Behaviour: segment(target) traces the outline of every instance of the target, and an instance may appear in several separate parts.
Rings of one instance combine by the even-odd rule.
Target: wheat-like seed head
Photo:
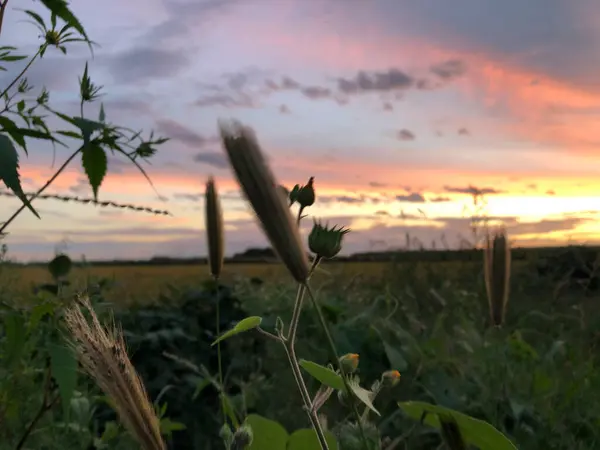
[[[309,264],[307,255],[303,247],[299,230],[290,211],[287,201],[283,197],[273,174],[265,159],[254,134],[249,128],[243,126],[237,122],[229,124],[220,123],[220,128],[225,150],[236,177],[246,197],[252,206],[263,230],[280,258],[296,281],[300,283],[306,282],[309,274]]]
[[[207,182],[205,196],[205,221],[208,241],[209,263],[211,274],[215,277],[219,277],[223,266],[224,252],[224,240],[223,217],[220,201],[212,175]]]
[[[493,232],[492,236],[489,232],[486,237],[486,244],[484,250],[484,268],[486,288],[492,324],[498,326],[502,325],[504,321],[509,294],[511,258],[511,250],[506,231],[503,227]]]
[[[71,346],[78,356],[84,369],[97,383],[110,400],[122,423],[132,436],[137,439],[143,450],[165,450],[166,446],[160,434],[160,424],[144,386],[128,357],[122,331],[115,326],[114,322],[108,326],[101,325],[87,297],[79,297],[72,307],[66,310],[65,321],[73,339]],[[91,318],[87,319],[84,312],[88,312]]]

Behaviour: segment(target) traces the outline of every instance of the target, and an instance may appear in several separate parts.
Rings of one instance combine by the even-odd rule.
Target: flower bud
[[[358,367],[359,363],[359,354],[350,353],[344,355],[340,358],[340,362],[343,368],[346,375],[354,373]]]
[[[300,190],[300,185],[298,184],[296,184],[293,188],[291,192],[289,194],[290,206],[294,204],[297,200],[298,194]]]
[[[231,446],[231,450],[245,450],[252,444],[253,438],[253,433],[251,427],[248,425],[243,425],[235,431],[232,441]]]
[[[298,191],[296,196],[296,200],[302,208],[308,207],[313,205],[315,201],[314,177],[310,177],[309,181],[308,181],[307,185],[301,187]]]
[[[387,387],[392,387],[396,385],[400,380],[401,376],[398,370],[391,370],[383,373],[381,378],[382,384],[386,386]]]
[[[335,257],[341,250],[343,236],[349,232],[350,230],[341,227],[337,230],[336,227],[330,228],[315,221],[308,238],[309,248],[318,258],[324,258],[329,259]]]
[[[221,428],[219,434],[220,437],[223,441],[225,445],[225,448],[229,450],[231,448],[231,444],[233,440],[233,433],[227,423],[225,423]]]

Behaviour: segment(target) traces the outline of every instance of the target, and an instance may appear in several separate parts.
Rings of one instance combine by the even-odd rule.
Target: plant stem
[[[2,92],[0,95],[0,98],[4,97],[4,96],[18,81],[25,73],[31,66],[40,54],[45,45],[45,44],[41,46],[40,47],[34,56],[32,57],[24,68]],[[3,9],[2,12],[3,14]]]
[[[9,0],[4,0],[4,1],[0,3],[0,34],[1,34],[4,17],[6,8],[8,1]]]
[[[221,341],[220,340],[217,344],[218,372],[220,388],[220,392],[219,394],[221,402],[221,406],[223,418],[225,424],[227,420],[227,416],[225,408],[224,391],[223,371],[222,366]],[[214,276],[215,286],[216,314],[216,335],[219,336],[221,335],[220,328],[220,293],[219,289],[218,276]]]
[[[332,358],[336,361],[351,405],[353,413],[361,434],[361,438],[365,450],[369,449],[368,444],[362,423],[355,401],[355,396],[349,385],[346,372],[338,354],[335,344],[324,316],[321,310],[320,305],[307,282],[305,286],[312,304],[317,314],[319,321],[327,340]]]
[[[33,195],[29,199],[30,203],[47,189],[54,181],[66,168],[70,163],[83,149],[83,147],[80,147],[66,160],[52,177]],[[1,225],[0,230],[0,235],[4,232],[10,223],[26,208],[26,204],[22,204],[8,220]]]
[[[280,339],[286,352],[290,366],[292,370],[296,384],[299,390],[306,410],[312,425],[317,435],[322,450],[329,450],[325,435],[318,418],[318,412],[312,406],[312,401],[302,375],[298,360],[295,351],[295,346],[296,332],[298,324],[301,307],[303,302],[303,298],[306,291],[306,285],[299,285],[294,306],[293,317],[290,325],[290,329],[287,339],[280,335]],[[313,267],[319,262],[315,260]]]

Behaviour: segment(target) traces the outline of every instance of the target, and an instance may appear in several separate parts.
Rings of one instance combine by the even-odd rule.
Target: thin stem
[[[28,199],[30,203],[36,198],[44,192],[54,181],[66,168],[70,163],[83,149],[83,147],[81,147],[73,153],[62,165],[57,171],[33,196]],[[26,204],[22,204],[15,212],[0,228],[0,235],[4,232],[10,223],[15,220],[18,215],[26,208]]]
[[[285,341],[283,344],[291,368],[297,385],[303,400],[307,414],[316,433],[322,450],[329,450],[328,444],[323,430],[318,417],[318,413],[312,406],[311,398],[303,378],[295,352],[294,346],[292,341]]]
[[[300,315],[302,309],[304,296],[305,292],[305,285],[300,285],[298,290],[290,324],[290,328],[288,333],[287,340],[295,343],[297,329],[298,327]],[[315,258],[310,269],[309,274],[312,274],[320,262],[320,258]]]
[[[1,34],[4,17],[6,8],[8,1],[9,0],[4,0],[4,2],[1,2],[0,5],[0,34]]]
[[[39,48],[35,55],[34,55],[23,69],[3,91],[0,95],[0,98],[4,97],[4,96],[19,80],[31,66],[40,54],[42,50],[45,46],[45,44]]]
[[[325,318],[321,310],[320,305],[310,286],[306,282],[305,286],[312,304],[317,314],[321,326],[326,336],[327,341],[330,350],[331,356],[336,362],[340,371],[345,388],[348,394],[353,413],[361,434],[361,439],[363,443],[365,450],[369,448],[368,444],[362,423],[355,401],[355,397],[352,390],[350,388],[347,378],[347,374],[338,354],[336,347]]]
[[[218,372],[220,388],[220,394],[221,406],[223,417],[224,423],[226,423],[227,417],[225,408],[224,391],[224,386],[222,364],[221,342],[220,340],[217,344]],[[219,336],[221,335],[220,326],[220,294],[218,280],[218,276],[214,276],[215,286],[216,314],[216,335]]]

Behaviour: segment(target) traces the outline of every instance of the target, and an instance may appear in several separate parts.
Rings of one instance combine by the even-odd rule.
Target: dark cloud
[[[345,94],[353,94],[369,92],[383,92],[408,89],[413,86],[415,82],[414,78],[398,69],[393,68],[383,72],[377,72],[369,73],[362,71],[357,74],[354,78],[338,78],[338,89]]]
[[[197,193],[199,194],[183,193],[175,193],[174,195],[173,193],[173,198],[181,200],[196,202],[203,198],[203,194]]]
[[[266,79],[265,83],[268,88],[273,91],[292,90],[300,89],[302,85],[300,83],[288,76],[283,76],[279,83],[270,79]]]
[[[331,97],[332,91],[328,88],[316,86],[307,86],[301,88],[300,91],[303,95],[311,99],[320,99],[327,98]]]
[[[209,165],[219,169],[225,169],[229,167],[229,163],[226,156],[222,153],[218,152],[201,152],[193,155],[193,161],[199,163]]]
[[[383,110],[386,111],[393,111],[393,105],[389,102],[385,102],[383,105]]]
[[[429,198],[428,201],[431,202],[435,203],[448,202],[452,200],[451,198],[443,196],[436,196],[438,197]]]
[[[218,138],[214,137],[208,138],[173,120],[169,119],[161,119],[156,122],[157,129],[171,139],[185,144],[190,146],[197,147],[205,145],[209,143],[214,143],[218,141]]]
[[[546,193],[546,195],[553,196],[557,195],[555,194],[557,193],[553,190],[547,190]]]
[[[181,50],[153,48],[154,47],[134,47],[127,50],[111,56],[107,58],[107,67],[116,82],[126,84],[133,83],[137,84],[144,81],[174,77],[183,71],[189,65],[190,61],[185,51]]]
[[[397,139],[403,141],[410,141],[415,140],[416,137],[414,133],[409,130],[405,129],[403,129],[397,132]]]
[[[250,95],[243,92],[239,92],[235,93],[219,93],[209,94],[201,97],[192,104],[201,107],[220,106],[227,108],[256,108],[258,105],[255,99]]]
[[[382,188],[380,187],[385,187],[388,185],[385,183],[383,183],[375,181],[371,181],[370,183],[369,181],[369,186],[373,187],[377,187]]]
[[[279,108],[279,112],[282,114],[289,114],[290,112],[290,110],[288,106],[284,104],[281,104]]]
[[[494,188],[479,188],[472,186],[462,187],[458,187],[444,186],[444,191],[451,193],[467,194],[474,195],[480,195],[499,194],[503,192]]]
[[[423,203],[426,201],[423,195],[419,193],[409,193],[411,194],[403,195],[399,195],[395,196],[395,200],[401,202],[419,203]]]
[[[461,76],[466,73],[466,65],[462,60],[453,59],[432,66],[430,69],[431,72],[440,78],[446,81],[452,80]]]
[[[471,134],[470,133],[468,129],[464,127],[460,128],[457,131],[459,135],[467,136]]]

